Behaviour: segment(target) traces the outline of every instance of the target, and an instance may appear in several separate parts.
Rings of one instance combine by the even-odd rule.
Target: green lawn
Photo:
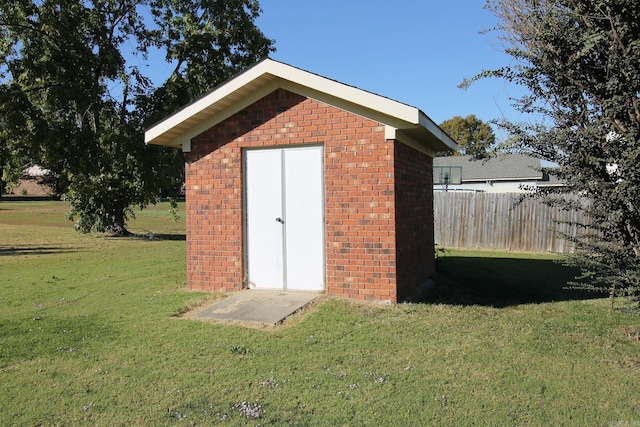
[[[121,238],[75,234],[64,218],[66,207],[62,202],[0,201],[0,425],[142,425],[386,425],[587,426],[640,425],[640,341],[640,316],[621,301],[609,316],[607,300],[562,289],[562,281],[574,273],[552,262],[553,257],[452,251],[440,261],[441,281],[425,303],[383,306],[326,298],[293,321],[277,329],[253,329],[178,319],[175,314],[206,299],[207,294],[186,292],[184,221],[171,222],[165,204],[143,212],[129,226],[139,237]]]

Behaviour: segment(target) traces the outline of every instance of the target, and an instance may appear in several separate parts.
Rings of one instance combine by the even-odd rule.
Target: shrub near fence
[[[515,207],[519,194],[515,193],[482,193],[460,192],[439,192],[434,192],[434,209],[435,241],[438,246],[449,248],[466,248],[530,252],[552,252],[565,253],[573,251],[571,245],[559,236],[559,232],[575,235],[578,227],[561,222],[585,222],[585,217],[581,212],[563,210],[557,207],[549,207],[534,199],[525,200]]]

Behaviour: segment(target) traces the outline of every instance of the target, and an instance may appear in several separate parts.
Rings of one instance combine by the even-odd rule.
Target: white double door
[[[246,242],[247,276],[250,286],[263,289],[308,290],[324,290],[325,267],[324,262],[324,239],[323,148],[319,146],[307,147],[247,150],[245,158]]]

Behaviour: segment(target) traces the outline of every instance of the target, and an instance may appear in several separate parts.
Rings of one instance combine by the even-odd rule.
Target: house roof
[[[511,154],[482,160],[476,160],[471,156],[458,156],[440,157],[434,158],[433,166],[453,166],[462,167],[462,182],[481,181],[499,181],[544,180],[543,172],[540,169],[541,165],[540,160],[523,154]]]
[[[38,165],[31,165],[33,166],[25,167],[23,170],[23,175],[27,176],[28,177],[43,177],[47,175],[52,173],[51,171],[42,167]]]
[[[280,88],[320,101],[385,124],[388,138],[396,138],[406,143],[432,151],[456,150],[457,144],[419,109],[367,91],[270,59],[264,59],[248,69],[223,83],[195,101],[146,130],[145,135],[145,143],[169,146],[178,148],[189,142],[194,137],[274,91]]]

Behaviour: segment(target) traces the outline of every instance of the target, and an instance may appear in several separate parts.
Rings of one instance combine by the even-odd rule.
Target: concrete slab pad
[[[259,290],[252,289],[235,293],[228,297],[187,315],[189,318],[201,320],[212,320],[247,323],[269,326],[280,324],[288,317],[303,308],[323,294],[318,292],[306,292]]]

